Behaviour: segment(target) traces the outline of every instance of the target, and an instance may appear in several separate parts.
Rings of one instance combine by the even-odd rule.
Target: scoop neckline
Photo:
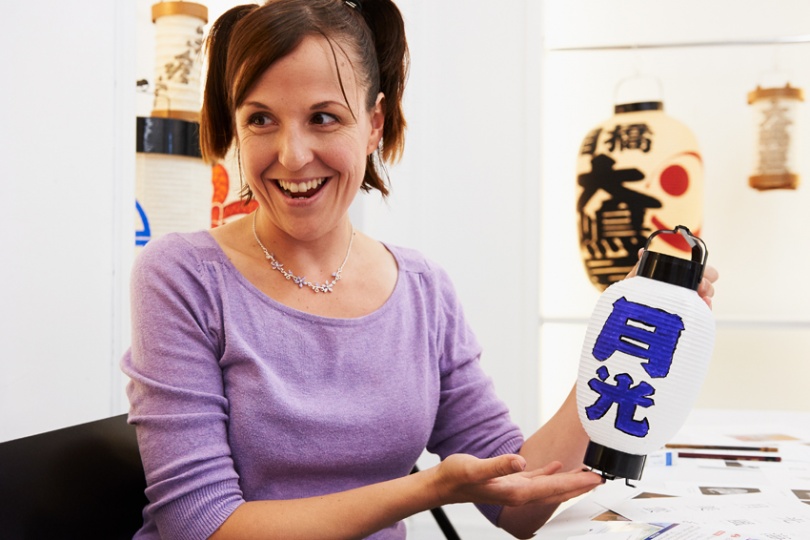
[[[216,250],[219,261],[229,272],[235,275],[240,285],[272,307],[289,315],[295,316],[301,319],[323,321],[335,324],[354,324],[382,316],[388,311],[398,295],[401,288],[402,272],[401,260],[394,249],[384,242],[380,241],[382,245],[393,257],[397,266],[397,276],[393,290],[386,300],[372,312],[356,317],[332,317],[305,312],[289,306],[271,297],[259,289],[239,271],[226,254],[209,230],[201,231],[205,233],[209,241]]]

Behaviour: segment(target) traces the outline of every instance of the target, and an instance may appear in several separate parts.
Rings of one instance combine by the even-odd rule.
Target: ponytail
[[[408,74],[409,57],[403,19],[399,10],[391,0],[366,0],[361,3],[361,12],[373,35],[379,68],[380,90],[385,96],[385,109],[382,156],[385,161],[394,162],[401,158],[404,147],[404,139],[406,124],[402,107],[402,98]],[[376,95],[369,98],[376,99]]]
[[[240,5],[225,12],[212,26],[206,41],[207,58],[208,62],[201,113],[200,144],[203,159],[212,164],[226,156],[234,137],[233,105],[229,80],[226,74],[229,44],[233,28],[243,17],[258,7],[257,5]]]

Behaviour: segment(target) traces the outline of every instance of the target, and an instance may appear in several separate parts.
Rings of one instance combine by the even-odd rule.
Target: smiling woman
[[[573,396],[559,417],[526,442],[479,364],[480,348],[467,323],[450,279],[440,267],[416,251],[380,242],[353,228],[348,209],[360,190],[387,192],[382,165],[401,153],[405,125],[401,104],[408,59],[402,16],[391,0],[272,0],[261,6],[245,5],[226,12],[212,26],[207,45],[209,64],[202,115],[201,144],[205,157],[214,161],[235,147],[239,169],[258,208],[253,214],[205,232],[166,235],[147,245],[133,270],[133,345],[121,362],[129,377],[130,421],[137,426],[148,486],[144,526],[137,538],[213,538],[312,537],[402,539],[405,534],[402,518],[452,502],[473,502],[489,520],[522,537],[534,533],[560,502],[597,486],[601,478],[578,467],[586,438],[576,418]],[[425,448],[444,459],[439,465],[409,475]]]

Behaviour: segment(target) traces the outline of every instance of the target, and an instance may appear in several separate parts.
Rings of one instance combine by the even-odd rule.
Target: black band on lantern
[[[610,448],[600,444],[590,441],[587,448],[583,463],[588,466],[601,472],[603,477],[608,479],[623,478],[627,480],[640,480],[642,475],[646,459],[646,455],[639,455],[631,454]]]
[[[140,153],[154,153],[183,156],[197,158],[201,158],[202,156],[199,144],[199,123],[179,119],[160,117],[137,117],[136,146],[136,151]]]
[[[702,279],[708,256],[708,251],[704,242],[699,238],[695,236],[685,226],[679,225],[672,230],[659,230],[649,236],[639,264],[637,275],[688,288],[696,291]],[[656,252],[648,251],[653,238],[660,234],[681,234],[691,247],[691,260]]]
[[[615,105],[614,110],[615,114],[644,111],[653,110],[663,110],[663,102],[659,101],[648,101],[646,102],[641,102],[621,104]]]

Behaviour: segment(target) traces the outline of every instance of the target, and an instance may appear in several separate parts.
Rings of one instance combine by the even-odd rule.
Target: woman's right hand
[[[595,473],[579,469],[560,473],[562,463],[554,461],[534,470],[525,471],[526,463],[524,458],[515,454],[508,454],[486,459],[481,459],[465,454],[453,454],[436,466],[434,483],[439,505],[464,502],[510,506],[520,506],[531,503],[558,504],[589,491],[603,482],[602,477]]]

